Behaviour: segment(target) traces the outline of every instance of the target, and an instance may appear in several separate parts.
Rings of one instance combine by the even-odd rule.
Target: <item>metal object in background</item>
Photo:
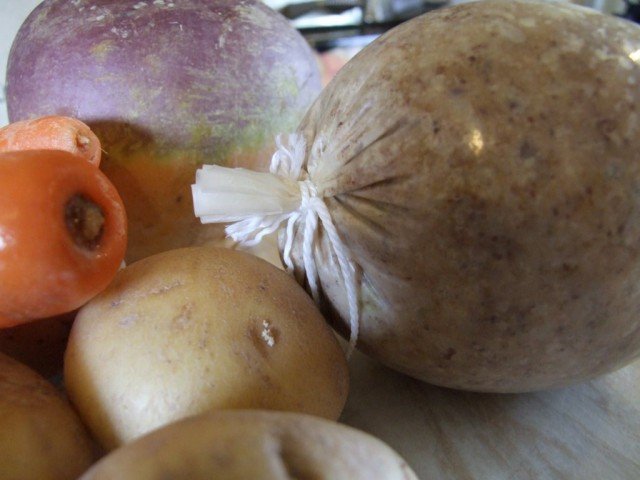
[[[303,15],[311,13],[317,13],[321,12],[334,14],[343,12],[352,8],[358,7],[362,8],[363,0],[321,0],[319,1],[310,1],[298,3],[292,3],[287,5],[280,9],[279,12],[289,19],[295,19]]]
[[[457,4],[475,0],[319,0],[315,1],[303,0],[287,0],[290,2],[279,9],[306,38],[312,46],[321,51],[337,47],[364,46],[374,38],[389,29],[413,17],[444,6]],[[640,0],[565,0],[581,5],[593,8],[603,12],[623,17],[638,22],[640,15]]]
[[[626,9],[625,0],[592,0],[594,1],[587,2],[587,6],[591,6],[591,7],[603,12],[616,15],[621,15],[625,13]]]
[[[389,29],[404,21],[433,9],[438,8],[448,3],[444,0],[435,1],[421,0],[323,0],[313,2],[309,1],[283,6],[279,11],[289,18],[291,22],[317,50],[322,51],[337,47],[345,47],[364,46],[377,36]]]
[[[381,23],[411,18],[424,12],[449,3],[445,0],[437,1],[413,0],[365,0],[364,21],[367,23]]]

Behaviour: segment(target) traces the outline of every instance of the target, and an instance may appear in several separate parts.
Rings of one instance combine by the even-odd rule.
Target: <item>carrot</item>
[[[62,116],[46,116],[12,123],[0,129],[0,152],[28,150],[64,150],[84,158],[96,167],[100,165],[101,155],[101,148],[100,141],[87,125],[74,118]]]

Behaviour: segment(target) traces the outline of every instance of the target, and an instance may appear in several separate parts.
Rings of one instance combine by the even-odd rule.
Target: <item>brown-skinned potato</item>
[[[94,460],[96,451],[93,443],[78,417],[61,393],[51,384],[31,369],[5,355],[0,352],[0,477],[4,480],[74,480],[88,468]]]
[[[220,411],[187,419],[167,426],[114,451],[83,476],[81,480],[159,480],[169,478],[176,480],[292,480],[296,479],[335,480],[417,480],[416,476],[401,457],[381,441],[361,431],[336,423],[302,414],[258,411]]]
[[[340,415],[347,397],[348,375],[346,361],[337,339],[311,300],[289,275],[263,260],[242,252],[213,247],[193,247],[161,253],[132,264],[120,272],[110,287],[80,310],[73,326],[65,356],[64,378],[68,394],[83,419],[103,446],[111,449],[148,431],[184,417],[219,408],[256,408],[305,412],[334,420]]]

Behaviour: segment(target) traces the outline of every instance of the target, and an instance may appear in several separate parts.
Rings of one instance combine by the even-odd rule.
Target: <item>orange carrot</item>
[[[28,150],[64,150],[84,158],[96,167],[100,165],[101,155],[100,141],[87,125],[74,118],[62,116],[46,116],[38,118],[16,122],[10,124],[0,129],[0,152]]]

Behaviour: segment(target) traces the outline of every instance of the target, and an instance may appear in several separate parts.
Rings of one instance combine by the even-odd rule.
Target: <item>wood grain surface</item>
[[[399,452],[423,480],[640,480],[640,361],[612,374],[572,387],[530,394],[484,394],[461,392],[431,386],[394,372],[358,354],[351,361],[352,391],[341,421],[377,436]]]

